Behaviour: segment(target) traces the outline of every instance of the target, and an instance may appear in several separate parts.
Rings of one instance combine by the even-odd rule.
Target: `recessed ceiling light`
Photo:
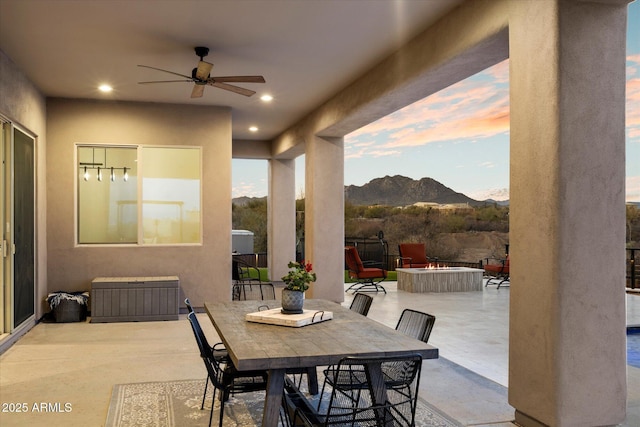
[[[103,84],[98,87],[98,89],[102,92],[103,92],[107,93],[112,91],[113,89],[110,85],[106,84]]]
[[[256,132],[258,131],[258,127],[254,126],[249,127],[249,130],[252,132]]]
[[[271,95],[267,94],[263,95],[262,95],[260,99],[265,102],[269,102],[273,100],[273,97]]]

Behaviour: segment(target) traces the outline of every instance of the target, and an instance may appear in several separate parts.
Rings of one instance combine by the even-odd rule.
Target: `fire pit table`
[[[397,281],[399,290],[415,293],[434,292],[458,292],[481,291],[484,270],[464,267],[438,267],[436,268],[397,268]]]

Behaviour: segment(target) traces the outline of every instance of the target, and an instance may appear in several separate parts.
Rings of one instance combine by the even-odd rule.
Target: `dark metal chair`
[[[352,246],[345,246],[345,259],[348,270],[349,278],[356,280],[356,282],[347,288],[346,292],[350,291],[357,292],[378,292],[382,290],[386,295],[386,289],[380,284],[387,276],[387,271],[378,267],[373,267],[370,265],[380,265],[380,263],[372,262],[363,263],[359,255],[356,247]]]
[[[432,315],[422,312],[410,309],[404,309],[396,326],[396,330],[421,341],[427,343],[435,323],[436,317]]]
[[[216,391],[219,390],[221,394],[220,401],[220,412],[219,427],[223,426],[224,406],[225,402],[231,394],[245,393],[257,391],[266,390],[268,376],[266,371],[237,371],[230,361],[225,364],[221,363],[215,358],[199,323],[195,312],[188,313],[188,318],[192,327],[197,344],[208,374],[207,385],[210,380],[214,388],[209,423],[211,427]]]
[[[215,358],[221,363],[228,363],[228,352],[224,346],[223,342],[218,342],[211,347]],[[189,298],[185,298],[184,302],[188,309],[189,313],[196,313],[190,302]],[[206,396],[207,385],[208,387],[208,381],[204,393]],[[203,397],[203,405],[204,403],[204,395]]]
[[[487,283],[486,281],[485,286],[497,284],[498,289],[502,286],[509,286],[510,275],[509,272],[509,256],[507,255],[505,259],[500,259],[493,263],[489,263],[490,258],[486,259],[486,264],[483,265],[484,270],[485,274],[488,278]]]
[[[232,284],[243,283],[261,283],[260,270],[256,266],[251,264],[246,261],[240,256],[233,255],[232,258]]]
[[[405,356],[390,356],[375,358],[348,357],[341,360],[332,372],[330,381],[334,386],[328,399],[324,399],[325,404],[316,409],[297,388],[292,382],[286,381],[283,405],[289,426],[335,426],[339,425],[378,426],[386,425],[399,426],[414,426],[422,358],[419,354]]]
[[[253,300],[276,300],[274,284],[268,283],[255,283],[235,283],[232,288],[232,300],[236,301]]]
[[[432,315],[411,309],[404,309],[401,315],[395,329],[400,332],[406,335],[427,343],[434,326],[436,318]],[[324,391],[327,386],[336,387],[345,387],[345,385],[340,383],[336,384],[335,380],[341,381],[345,379],[335,375],[336,366],[330,366],[323,371],[325,377],[323,385],[318,409],[322,403],[322,399]],[[351,371],[350,376],[364,376],[365,372],[359,372]],[[391,376],[394,374],[385,372],[385,375]],[[363,378],[360,382],[364,382]]]
[[[349,309],[363,315],[363,316],[367,316],[373,300],[372,296],[361,293],[356,293],[352,301]]]

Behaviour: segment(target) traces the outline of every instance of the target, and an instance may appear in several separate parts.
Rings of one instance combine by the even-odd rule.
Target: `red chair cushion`
[[[400,255],[402,259],[403,267],[407,268],[411,267],[418,268],[423,268],[429,264],[429,262],[426,256],[426,251],[424,243],[399,243],[399,249]]]
[[[358,278],[362,279],[375,278],[379,278],[386,277],[385,271],[383,269],[377,268],[365,268],[358,274]]]

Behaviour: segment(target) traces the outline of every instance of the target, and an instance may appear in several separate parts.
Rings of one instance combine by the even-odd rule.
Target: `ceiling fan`
[[[205,47],[195,47],[195,54],[200,57],[197,67],[192,70],[191,76],[144,65],[137,65],[140,67],[147,68],[179,76],[185,78],[178,80],[152,81],[139,82],[139,84],[171,83],[174,82],[193,82],[194,86],[191,94],[191,98],[198,98],[203,96],[204,89],[206,85],[212,86],[246,96],[251,96],[257,92],[251,90],[227,83],[265,83],[263,76],[232,76],[210,77],[210,72],[214,64],[204,61],[203,58],[209,54],[209,48]]]

